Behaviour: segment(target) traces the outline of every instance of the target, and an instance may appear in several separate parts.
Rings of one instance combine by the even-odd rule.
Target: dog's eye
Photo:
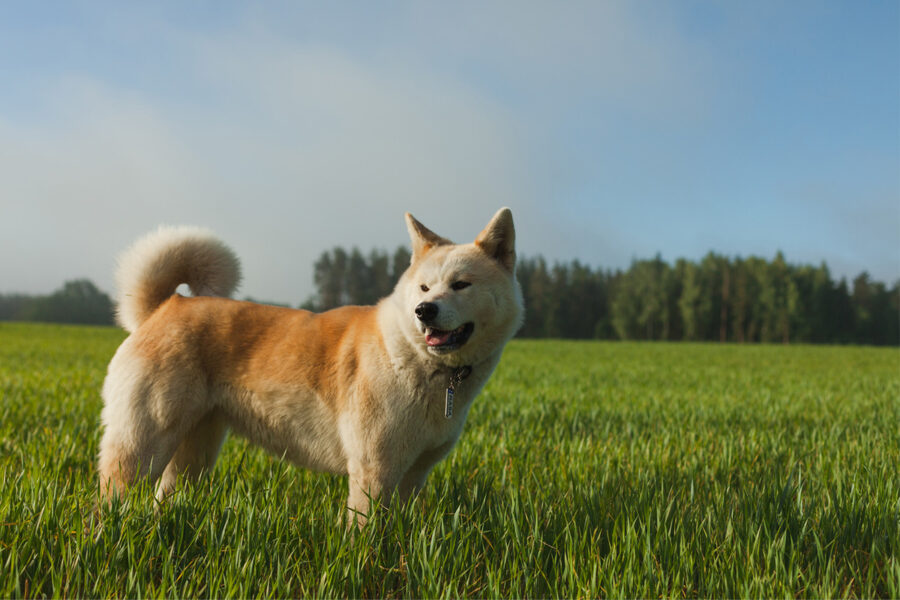
[[[455,291],[458,291],[466,288],[470,286],[472,284],[471,283],[464,281],[456,281],[451,285],[451,289]]]
[[[421,291],[426,292],[430,291],[429,290],[429,288],[427,285],[423,284],[420,286]]]

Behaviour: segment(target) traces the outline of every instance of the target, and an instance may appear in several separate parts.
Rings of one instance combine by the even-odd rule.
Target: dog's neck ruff
[[[445,396],[445,407],[444,414],[445,418],[450,419],[453,413],[453,400],[455,392],[455,387],[458,385],[472,373],[472,366],[466,365],[454,369],[450,377]]]

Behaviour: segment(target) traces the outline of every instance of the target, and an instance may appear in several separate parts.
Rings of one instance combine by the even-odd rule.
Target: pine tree
[[[700,339],[700,300],[702,291],[699,279],[699,270],[695,264],[687,261],[680,261],[679,270],[682,276],[681,289],[681,294],[678,304],[684,331],[683,339],[690,341]]]

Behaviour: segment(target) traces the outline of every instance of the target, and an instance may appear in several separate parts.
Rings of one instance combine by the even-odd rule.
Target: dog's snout
[[[419,320],[425,323],[431,321],[437,317],[439,309],[437,304],[430,302],[422,302],[415,307],[415,314]]]

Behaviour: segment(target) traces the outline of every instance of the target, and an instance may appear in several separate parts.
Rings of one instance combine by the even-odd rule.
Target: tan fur
[[[178,284],[187,283],[196,294],[229,294],[239,278],[239,266],[230,250],[206,232],[194,229],[162,229],[136,243],[121,262],[118,280],[132,287],[120,289],[120,319],[132,332],[113,357],[104,386],[103,434],[99,459],[101,494],[123,493],[139,477],[150,477],[161,499],[174,490],[178,476],[195,477],[212,467],[229,428],[276,454],[308,468],[349,475],[349,513],[364,523],[370,498],[385,500],[395,489],[403,500],[422,486],[430,470],[456,444],[472,401],[499,361],[503,347],[522,323],[522,299],[515,277],[514,232],[510,210],[502,208],[473,244],[454,245],[406,215],[414,251],[412,263],[392,294],[375,306],[339,308],[319,314],[201,295],[189,299],[173,293]],[[437,352],[425,343],[425,327],[414,314],[420,302],[434,303],[440,310],[434,327],[450,331],[466,323],[474,323],[472,336],[458,349]],[[444,417],[444,395],[455,367],[472,365],[472,374],[456,387],[454,416]],[[465,290],[452,290],[452,283],[463,280],[471,284]]]

